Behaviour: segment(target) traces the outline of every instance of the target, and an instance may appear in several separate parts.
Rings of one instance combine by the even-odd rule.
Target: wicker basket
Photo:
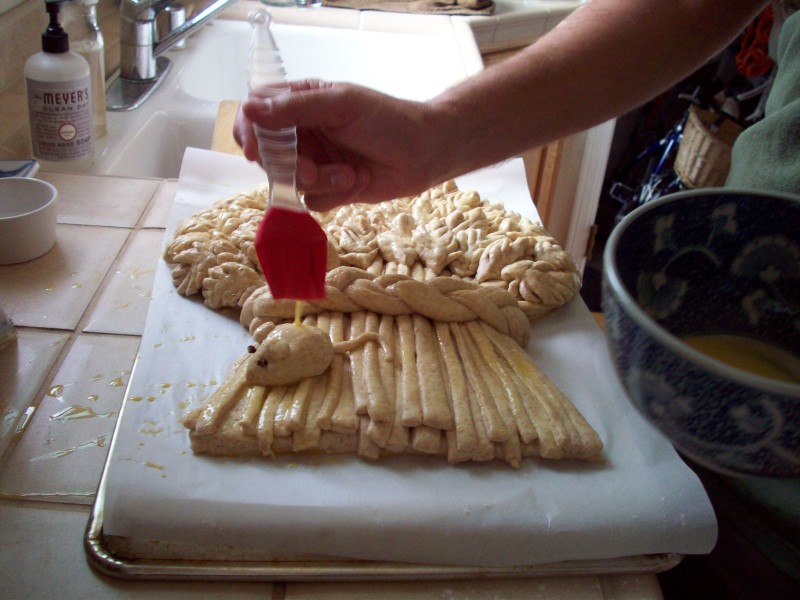
[[[730,168],[731,150],[734,142],[743,129],[729,118],[723,118],[720,123],[720,114],[691,106],[674,165],[675,171],[688,188],[718,187],[724,184]]]

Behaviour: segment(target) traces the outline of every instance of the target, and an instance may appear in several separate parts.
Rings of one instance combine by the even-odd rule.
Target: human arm
[[[257,158],[248,120],[273,128],[297,125],[299,141],[298,178],[311,208],[323,209],[350,201],[374,202],[418,192],[438,182],[499,161],[596,124],[636,107],[692,72],[727,45],[766,4],[765,0],[676,0],[668,3],[649,0],[592,0],[574,12],[548,34],[512,58],[486,69],[425,103],[400,100],[354,86],[305,82],[293,85],[293,92],[262,102],[252,98],[244,102],[235,132],[249,159]]]

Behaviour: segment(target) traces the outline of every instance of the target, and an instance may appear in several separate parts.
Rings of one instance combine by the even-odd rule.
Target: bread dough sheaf
[[[210,309],[235,308],[255,341],[251,354],[241,358],[223,384],[184,418],[194,452],[235,455],[252,453],[267,455],[301,451],[354,452],[365,459],[400,453],[445,454],[449,462],[501,459],[517,467],[523,457],[598,459],[603,446],[598,436],[559,389],[540,372],[526,352],[531,320],[571,300],[580,284],[572,258],[537,224],[486,201],[474,192],[461,192],[451,181],[417,196],[374,205],[350,205],[316,216],[329,237],[325,299],[302,303],[302,327],[285,323],[295,317],[295,302],[273,298],[265,282],[254,249],[255,234],[268,198],[264,187],[223,201],[183,222],[165,252],[177,290],[184,295],[201,294]],[[286,360],[299,369],[289,375]],[[300,332],[312,348],[300,344]]]

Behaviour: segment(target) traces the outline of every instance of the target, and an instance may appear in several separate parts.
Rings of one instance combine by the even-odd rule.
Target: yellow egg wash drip
[[[775,346],[742,336],[719,334],[697,335],[683,337],[682,341],[691,347],[715,359],[735,368],[757,375],[788,383],[800,384],[800,358],[793,355]]]
[[[303,304],[303,300],[296,300],[295,305],[295,312],[294,325],[301,325],[302,321]]]

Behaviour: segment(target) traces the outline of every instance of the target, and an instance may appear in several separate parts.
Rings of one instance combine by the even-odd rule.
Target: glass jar
[[[104,39],[99,27],[97,16],[97,6],[98,0],[71,0],[62,5],[62,25],[69,35],[70,49],[84,57],[89,64],[90,70],[93,116],[93,133],[94,139],[98,139],[106,135],[105,74]]]

